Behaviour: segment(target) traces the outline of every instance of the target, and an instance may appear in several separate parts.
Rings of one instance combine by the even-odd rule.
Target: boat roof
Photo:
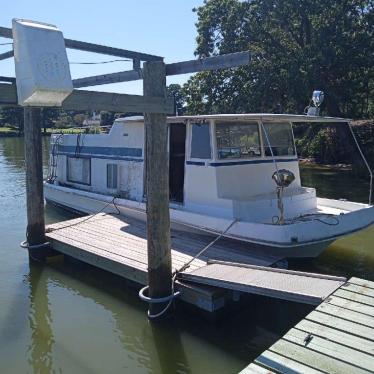
[[[290,122],[297,123],[295,122],[314,123],[347,123],[351,121],[351,119],[335,117],[317,116],[304,115],[284,114],[255,113],[248,114],[219,114],[205,115],[167,117],[167,122],[174,123],[189,120],[211,120],[209,119],[218,120],[248,120],[268,122]],[[142,122],[145,118],[142,116],[133,116],[129,117],[119,118],[114,121],[118,122]]]

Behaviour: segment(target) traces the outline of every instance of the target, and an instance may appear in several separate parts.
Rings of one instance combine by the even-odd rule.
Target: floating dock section
[[[212,312],[224,306],[226,302],[234,297],[238,291],[317,305],[344,283],[344,278],[304,273],[275,268],[280,265],[284,265],[285,261],[280,257],[251,248],[251,244],[244,244],[230,239],[222,238],[213,245],[198,258],[194,260],[186,270],[178,275],[176,287],[181,293],[179,298],[204,310]],[[48,226],[46,236],[52,247],[59,252],[118,275],[141,285],[147,285],[147,251],[146,226],[144,222],[117,215],[101,213],[96,215],[88,216],[62,222]],[[172,269],[177,271],[216,237],[208,234],[184,231],[173,228],[171,232],[172,244]]]
[[[257,359],[241,372],[241,374],[258,373],[334,373],[338,374],[367,373],[374,373],[374,282],[367,281],[357,278],[352,278],[340,287],[328,298],[265,352],[260,355]]]

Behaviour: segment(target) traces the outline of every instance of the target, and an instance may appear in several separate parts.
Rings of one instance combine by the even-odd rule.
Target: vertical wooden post
[[[166,114],[152,113],[144,113],[145,123],[146,175],[147,211],[148,268],[148,277],[149,291],[148,296],[155,298],[165,297],[170,295],[172,290],[172,278],[171,255],[170,232],[169,195],[169,171],[168,148],[168,134],[166,120]],[[144,63],[143,76],[143,91],[144,96],[150,96],[166,98],[166,83],[165,64],[162,62],[148,62]],[[150,314],[157,314],[166,305],[158,304],[150,304],[149,309]]]
[[[37,245],[45,242],[44,200],[43,191],[42,149],[41,132],[41,109],[24,107],[24,130],[25,152],[26,176],[27,219],[27,241],[29,245]]]

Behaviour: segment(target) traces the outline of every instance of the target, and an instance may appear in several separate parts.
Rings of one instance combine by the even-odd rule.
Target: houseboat
[[[169,156],[170,215],[172,224],[182,229],[217,234],[224,232],[224,236],[249,243],[266,251],[276,252],[288,257],[316,257],[331,243],[341,237],[365,228],[374,223],[374,209],[373,205],[317,197],[315,188],[301,186],[299,167],[292,127],[293,122],[347,124],[348,119],[303,115],[269,114],[221,114],[216,115],[182,116],[168,118]],[[54,134],[51,139],[50,169],[48,179],[43,186],[47,202],[75,211],[92,214],[104,209],[108,212],[118,211],[124,216],[146,220],[144,121],[141,116],[116,119],[108,134]]]

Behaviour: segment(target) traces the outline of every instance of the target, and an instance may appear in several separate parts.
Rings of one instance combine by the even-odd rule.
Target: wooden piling
[[[147,211],[147,221],[148,281],[149,287],[148,296],[155,298],[165,297],[171,294],[172,290],[172,277],[171,254],[170,231],[169,196],[169,164],[167,148],[167,144],[168,134],[165,114],[155,113],[144,113],[145,119],[146,171]],[[143,72],[143,91],[144,96],[149,96],[166,98],[166,81],[165,64],[162,62],[145,62]],[[159,313],[165,305],[159,304],[150,304],[149,311],[151,315]]]
[[[44,198],[43,191],[42,147],[41,134],[41,109],[36,108],[24,107],[24,130],[25,152],[26,178],[27,219],[27,241],[29,245],[37,245],[45,242]]]

